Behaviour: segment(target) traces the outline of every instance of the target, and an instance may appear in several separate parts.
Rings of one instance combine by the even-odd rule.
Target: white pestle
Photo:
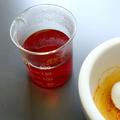
[[[116,108],[118,108],[120,111],[120,81],[118,82],[116,82],[113,86],[111,92],[111,97],[112,101]]]

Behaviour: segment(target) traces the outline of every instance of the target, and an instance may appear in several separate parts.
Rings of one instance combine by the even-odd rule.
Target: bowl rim
[[[92,96],[90,92],[89,84],[89,80],[92,69],[93,66],[97,59],[98,58],[106,51],[107,51],[116,45],[120,44],[120,37],[115,37],[117,38],[113,38],[106,41],[101,44],[91,51],[86,58],[83,63],[80,71],[79,74],[78,87],[80,100],[82,104],[83,108],[86,112],[87,116],[92,120],[105,120],[105,119],[102,115],[98,110],[94,103],[93,98],[92,100]]]

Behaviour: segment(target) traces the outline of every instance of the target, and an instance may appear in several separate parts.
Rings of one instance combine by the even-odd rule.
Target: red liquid
[[[26,55],[27,59],[29,60],[31,64],[27,65],[29,74],[32,80],[32,82],[42,87],[47,88],[51,88],[59,86],[65,83],[69,78],[72,72],[72,44],[70,44],[64,49],[62,49],[57,52],[51,54],[43,55]],[[54,50],[60,47],[64,44],[69,40],[69,37],[65,34],[57,30],[47,29],[46,30],[42,30],[35,33],[28,37],[25,41],[23,45],[24,48],[30,51],[35,52],[46,52]]]

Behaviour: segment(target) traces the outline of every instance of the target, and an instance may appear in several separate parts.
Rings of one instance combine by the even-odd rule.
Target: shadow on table
[[[77,84],[78,83],[73,81],[75,80],[74,75],[73,75],[70,80],[69,82],[68,82],[64,85],[60,87],[52,89],[48,89],[40,88],[31,83],[30,84],[31,103],[31,107],[33,120],[85,120],[85,116],[83,114],[81,104],[79,98]]]

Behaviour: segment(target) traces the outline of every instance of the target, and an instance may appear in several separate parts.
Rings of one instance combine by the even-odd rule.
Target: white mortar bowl
[[[80,71],[79,78],[79,85],[78,83],[80,99],[83,107],[85,111],[85,112],[90,120],[105,120],[105,119],[102,115],[98,110],[93,100],[93,96],[96,89],[98,85],[100,78],[104,72],[108,69],[116,66],[120,66],[120,37],[116,38],[114,38],[103,43],[94,49],[87,57],[83,63],[83,64]]]

